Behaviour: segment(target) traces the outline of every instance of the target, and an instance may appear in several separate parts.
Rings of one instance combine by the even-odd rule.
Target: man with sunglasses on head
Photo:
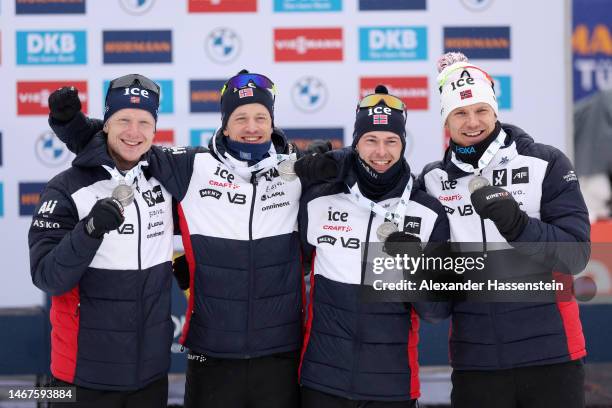
[[[460,199],[445,202],[453,242],[497,242],[496,251],[489,250],[487,263],[499,256],[505,256],[505,262],[498,262],[486,273],[517,280],[528,279],[531,271],[543,271],[543,279],[569,280],[552,273],[575,274],[584,269],[590,254],[590,227],[587,210],[572,165],[566,156],[556,148],[537,143],[521,128],[498,122],[498,107],[491,77],[460,53],[447,53],[438,60],[442,120],[452,139],[442,160],[426,166],[421,174],[419,186],[436,197],[454,196]],[[500,302],[453,301],[438,309],[438,317],[452,317],[449,347],[451,364],[453,368],[451,401],[452,407],[463,408],[499,407],[503,408],[584,407],[584,370],[582,360],[586,352],[577,304],[566,292],[547,301]]]
[[[374,93],[363,98],[357,109],[352,147],[331,153],[340,164],[340,176],[337,180],[313,185],[303,193],[300,207],[299,228],[306,254],[313,257],[307,327],[300,370],[300,381],[302,385],[302,407],[307,408],[341,408],[345,407],[400,408],[416,407],[416,400],[420,396],[417,354],[419,319],[415,304],[401,302],[367,303],[360,295],[364,279],[368,253],[382,242],[403,252],[410,252],[422,242],[446,242],[449,238],[448,220],[442,206],[436,199],[417,189],[412,189],[413,181],[405,155],[405,108],[401,99],[388,94],[387,88],[379,84]],[[314,179],[311,156],[296,162],[295,169],[298,174]]]
[[[177,269],[188,269],[190,296],[181,343],[189,348],[185,400],[186,407],[291,407],[299,405],[297,370],[302,331],[302,273],[299,239],[296,228],[301,184],[295,177],[279,178],[278,163],[289,158],[292,150],[283,133],[274,126],[275,86],[268,77],[243,71],[227,81],[221,92],[222,126],[212,139],[208,148],[181,148],[163,149],[153,146],[148,168],[177,200],[180,225],[187,259],[177,263]],[[66,126],[52,126],[60,138],[76,149],[86,143],[97,124],[85,118],[78,108]],[[64,133],[65,128],[81,128],[78,135]],[[335,174],[337,165],[331,159],[326,168]],[[60,108],[71,103],[57,103]]]
[[[102,128],[74,160],[71,167],[50,180],[42,194],[29,231],[30,262],[33,284],[51,296],[51,360],[52,386],[76,386],[76,403],[52,403],[51,406],[97,407],[166,407],[168,391],[168,373],[173,330],[170,312],[170,300],[173,220],[170,195],[147,170],[146,162],[155,131],[159,102],[159,87],[145,77],[135,75],[116,79],[107,94]]]

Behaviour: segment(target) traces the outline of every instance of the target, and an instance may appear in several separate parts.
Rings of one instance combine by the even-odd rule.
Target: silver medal
[[[376,231],[377,237],[380,242],[385,242],[388,237],[394,232],[398,232],[398,228],[394,223],[390,222],[384,222],[378,227]]]
[[[113,189],[112,193],[112,197],[119,201],[123,207],[129,206],[134,200],[134,192],[132,188],[128,185],[124,183],[121,183]]]
[[[476,176],[470,180],[468,185],[468,189],[470,193],[472,193],[477,190],[483,187],[490,185],[489,180],[484,177],[480,176]]]
[[[278,164],[278,169],[279,175],[282,180],[290,182],[296,179],[297,175],[295,172],[294,165],[297,160],[291,159],[283,161]]]

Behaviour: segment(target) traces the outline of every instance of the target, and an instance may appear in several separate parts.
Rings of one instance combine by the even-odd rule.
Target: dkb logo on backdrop
[[[85,31],[19,31],[16,33],[17,61],[18,65],[71,64],[87,64],[86,49],[86,35]]]

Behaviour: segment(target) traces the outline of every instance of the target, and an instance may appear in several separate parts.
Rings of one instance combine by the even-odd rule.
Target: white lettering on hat
[[[141,96],[147,98],[149,98],[149,94],[147,90],[135,87],[129,88],[125,88],[123,96]]]

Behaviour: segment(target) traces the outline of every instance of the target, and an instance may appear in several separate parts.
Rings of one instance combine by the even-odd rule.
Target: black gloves
[[[100,238],[106,233],[116,229],[124,222],[123,207],[118,200],[109,197],[98,200],[94,205],[89,214],[85,219],[85,230],[88,235],[94,238]]]
[[[308,154],[302,157],[295,162],[294,169],[295,172],[300,179],[310,182],[317,182],[335,178],[338,176],[339,166],[333,158],[325,154],[320,154],[314,153],[312,154]]]
[[[315,139],[317,140],[314,140],[306,147],[305,154],[321,153],[325,153],[332,150],[333,149],[331,141],[328,140],[326,141],[319,139]]]
[[[185,254],[174,259],[173,266],[173,273],[179,287],[182,291],[189,289],[190,283],[190,277],[188,265]]]
[[[521,234],[528,222],[529,218],[525,212],[520,209],[519,205],[513,198],[510,192],[498,187],[492,186],[486,186],[477,190],[471,194],[471,201],[476,212],[484,219],[491,219],[495,224],[498,230],[507,241],[513,241]]]
[[[390,234],[385,241],[383,245],[383,251],[391,256],[402,255],[406,254],[410,257],[419,257],[422,253],[421,244],[420,246],[421,241],[418,236],[405,232],[396,231]]]
[[[59,122],[69,122],[77,113],[81,111],[81,103],[78,97],[78,90],[74,87],[62,87],[50,94],[48,101],[48,105],[50,109],[50,117]]]

